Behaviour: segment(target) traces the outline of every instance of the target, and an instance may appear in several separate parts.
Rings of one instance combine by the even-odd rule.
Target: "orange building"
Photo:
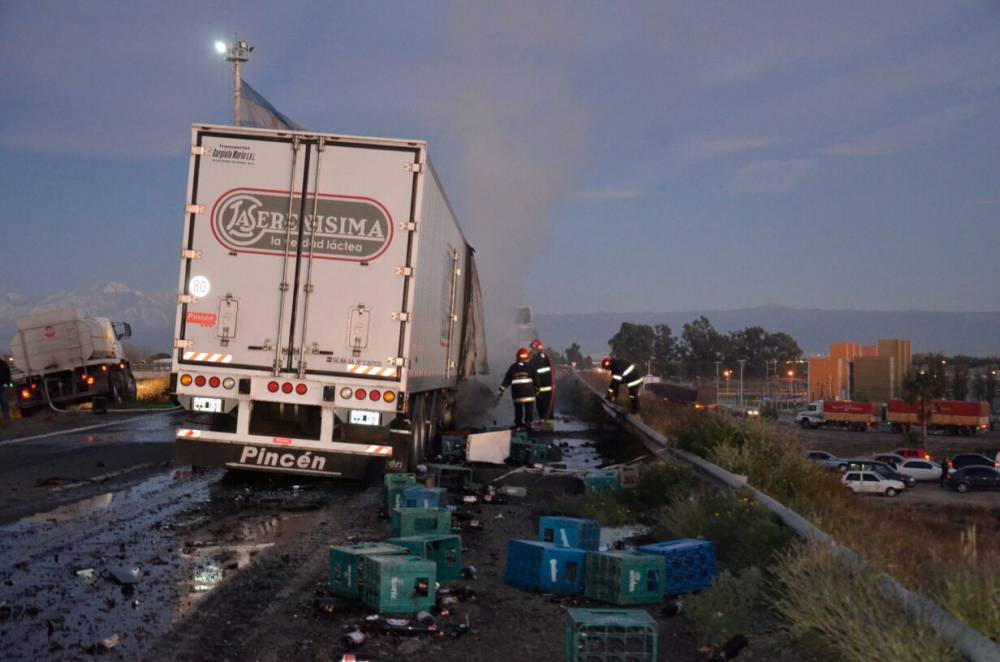
[[[853,360],[857,357],[862,355],[862,345],[858,343],[830,343],[829,357],[834,358],[841,359],[848,362]]]
[[[809,400],[834,399],[847,399],[849,361],[843,358],[830,356],[808,358],[808,384]]]

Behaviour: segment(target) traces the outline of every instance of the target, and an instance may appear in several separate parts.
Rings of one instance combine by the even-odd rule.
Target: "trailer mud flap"
[[[263,471],[332,477],[363,478],[373,462],[384,462],[384,458],[319,451],[312,449],[294,449],[248,444],[220,443],[209,441],[178,438],[176,445],[177,463],[201,467],[216,467],[240,470]]]

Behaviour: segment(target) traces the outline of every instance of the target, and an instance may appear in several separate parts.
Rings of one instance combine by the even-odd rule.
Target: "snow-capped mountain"
[[[159,351],[170,351],[176,307],[176,295],[172,292],[145,293],[118,282],[109,282],[73,292],[59,292],[40,298],[28,298],[15,293],[0,294],[0,352],[6,353],[9,348],[9,340],[16,330],[16,322],[19,317],[36,312],[74,305],[87,315],[110,318],[114,321],[124,321],[131,324],[133,331],[132,343]]]

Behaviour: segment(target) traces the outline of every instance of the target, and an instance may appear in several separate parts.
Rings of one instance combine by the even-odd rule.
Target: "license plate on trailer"
[[[351,410],[350,415],[350,423],[353,424],[378,426],[380,423],[380,416],[379,412],[359,410]]]
[[[198,397],[193,397],[192,407],[194,411],[220,413],[222,412],[222,400],[218,398]]]

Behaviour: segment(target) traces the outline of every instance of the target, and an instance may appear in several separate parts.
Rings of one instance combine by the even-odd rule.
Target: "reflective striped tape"
[[[622,375],[623,377],[627,375],[633,371],[635,366],[630,364],[627,369],[623,371]]]
[[[541,367],[536,370],[536,372],[541,373],[549,372],[551,368],[547,367]]]
[[[539,392],[547,392],[552,391],[552,387],[550,386],[545,386],[538,388]]]
[[[523,403],[532,402],[536,401],[534,397],[527,397],[525,398],[518,398],[513,401],[517,403]]]
[[[612,375],[612,379],[615,380],[620,381],[622,380],[622,376],[620,375]]]
[[[193,429],[179,429],[175,432],[177,437],[188,438],[196,438],[201,436],[201,431]]]
[[[526,384],[533,383],[533,380],[529,378],[524,378],[526,379],[516,379],[512,380],[511,384]]]
[[[643,378],[640,378],[636,380],[627,384],[628,387],[632,387],[643,383]]]
[[[190,351],[184,353],[183,358],[184,360],[201,362],[218,363],[230,363],[232,360],[232,355],[224,354],[201,352],[196,352]]]
[[[347,373],[386,377],[396,377],[396,368],[382,368],[374,366],[369,366],[358,364],[347,364],[346,369]]]
[[[391,455],[392,450],[392,446],[386,446],[370,445],[366,448],[365,452],[369,454],[382,455]]]

